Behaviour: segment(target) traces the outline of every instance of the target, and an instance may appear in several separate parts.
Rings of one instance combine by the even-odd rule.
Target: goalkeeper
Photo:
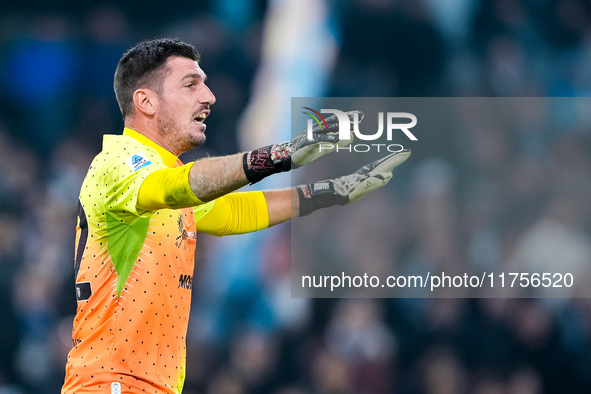
[[[178,155],[204,144],[207,117],[216,99],[205,83],[206,76],[199,65],[199,55],[193,46],[173,39],[158,39],[139,43],[122,57],[115,72],[114,87],[125,125],[122,135],[105,135],[102,150],[93,160],[81,188],[76,236],[75,269],[77,308],[73,328],[73,347],[68,356],[63,393],[181,393],[185,377],[185,341],[191,301],[196,234],[202,232],[220,236],[257,231],[325,207],[347,204],[386,184],[392,176],[392,170],[410,155],[409,150],[391,154],[349,175],[288,189],[230,193],[250,183],[255,183],[270,175],[302,166],[329,152],[318,148],[323,142],[342,147],[353,139],[339,140],[337,117],[327,117],[327,129],[315,128],[311,140],[305,132],[291,141],[229,156],[208,158],[185,164],[179,162]],[[357,112],[349,112],[350,120],[361,114]]]

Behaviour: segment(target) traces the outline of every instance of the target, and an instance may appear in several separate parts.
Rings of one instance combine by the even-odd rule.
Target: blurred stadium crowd
[[[269,10],[291,0],[250,1],[210,0],[197,4],[181,1],[169,8],[151,1],[92,7],[63,2],[38,4],[35,13],[16,2],[8,3],[0,16],[0,394],[58,393],[63,380],[66,355],[71,345],[71,323],[76,306],[73,282],[74,228],[79,187],[92,157],[100,150],[102,134],[120,132],[122,124],[112,89],[112,76],[120,55],[137,41],[158,36],[176,36],[194,44],[202,54],[202,64],[217,100],[208,122],[208,143],[196,155],[230,154],[245,148],[236,130],[260,77],[260,63]],[[240,245],[241,236],[230,239],[200,238],[188,348],[185,394],[298,393],[500,394],[591,393],[591,302],[583,299],[291,299],[289,288],[290,225],[262,232],[249,246]],[[591,261],[591,218],[588,200],[591,189],[591,128],[589,117],[580,115],[581,122],[568,122],[548,133],[536,128],[536,122],[513,132],[480,128],[476,118],[461,137],[421,142],[424,153],[408,161],[403,182],[365,209],[348,208],[350,224],[358,216],[376,216],[377,207],[396,211],[400,220],[375,230],[377,241],[388,233],[386,256],[406,259],[410,264],[437,265],[440,260],[488,266],[513,258],[551,266],[565,264],[585,270]],[[325,26],[333,35],[336,48],[319,96],[586,96],[591,88],[591,3],[584,0],[336,0],[308,2],[306,12],[292,16],[301,31],[316,12],[326,10]],[[330,231],[347,231],[346,221]]]

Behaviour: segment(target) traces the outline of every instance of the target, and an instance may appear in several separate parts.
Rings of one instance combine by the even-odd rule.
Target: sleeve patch
[[[126,162],[134,172],[142,168],[151,164],[153,164],[143,152],[139,152],[129,157]]]

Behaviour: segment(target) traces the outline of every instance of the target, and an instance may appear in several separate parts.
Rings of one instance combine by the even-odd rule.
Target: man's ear
[[[133,100],[135,109],[146,116],[153,117],[159,104],[157,93],[149,89],[145,88],[141,88],[136,90],[133,95]]]

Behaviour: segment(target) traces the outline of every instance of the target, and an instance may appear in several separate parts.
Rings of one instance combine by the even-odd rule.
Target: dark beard
[[[173,146],[178,151],[183,153],[198,147],[204,144],[206,140],[206,135],[196,136],[190,134],[184,137],[179,136],[179,134],[172,118],[166,111],[159,117],[157,122],[158,126],[158,132],[162,138],[164,140],[169,142],[169,146]]]

